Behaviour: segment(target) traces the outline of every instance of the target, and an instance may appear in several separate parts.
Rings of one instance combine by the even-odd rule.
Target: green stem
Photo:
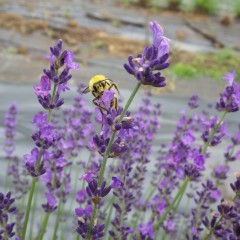
[[[35,189],[37,178],[34,177],[33,176],[28,199],[28,200],[26,212],[25,216],[23,229],[22,234],[22,240],[26,240],[25,239],[27,228],[28,222],[31,208],[33,196]],[[38,171],[40,166],[43,153],[43,149],[41,147],[39,150],[39,155],[35,168],[36,171]],[[53,102],[55,98],[56,95],[57,85],[58,84],[54,84],[54,87],[51,99],[51,102]],[[48,114],[47,123],[51,122],[50,121],[51,115],[52,110],[48,110]]]
[[[76,239],[76,240],[80,240],[80,236],[77,232]]]
[[[121,115],[119,119],[119,122],[121,122],[123,118],[126,114],[126,113],[134,98],[141,85],[141,84],[142,83],[138,82],[135,87],[132,93],[129,98],[129,99],[126,104]]]
[[[113,132],[112,136],[110,140],[106,150],[104,154],[103,160],[101,166],[98,181],[98,187],[100,187],[102,183],[104,178],[104,174],[107,162],[112,145],[113,144],[116,133],[117,132]],[[142,83],[138,82],[135,87],[126,104],[119,118],[119,122],[121,122],[126,114],[127,111],[135,96],[141,85],[141,84]],[[97,204],[94,204],[94,207],[91,219],[89,228],[87,234],[87,239],[90,240],[91,238],[91,233],[94,226],[94,219],[96,218],[97,214]]]
[[[31,206],[32,202],[33,196],[35,189],[37,178],[34,177],[33,176],[32,181],[29,194],[27,206],[24,222],[23,230],[22,235],[22,240],[25,240],[25,238],[28,222],[29,217],[30,213]]]
[[[109,225],[110,225],[111,218],[113,209],[113,205],[111,204],[110,210],[108,214],[107,221],[106,219],[105,231],[104,229],[106,235],[106,233],[107,233]]]
[[[189,181],[190,181],[188,177],[186,177],[183,183],[179,189],[178,193],[175,196],[172,202],[168,207],[165,212],[161,217],[159,221],[155,224],[154,228],[155,232],[159,227],[165,220],[168,214],[173,208],[178,199],[182,196],[186,189]]]
[[[54,100],[56,95],[57,85],[55,82],[54,86],[51,99],[51,103],[53,103]],[[49,109],[48,112],[47,122],[50,122],[51,114],[52,113],[52,109]]]
[[[65,238],[65,232],[66,232],[64,227],[62,227],[61,230],[61,240],[64,240]],[[63,205],[63,207],[64,207],[64,206]],[[65,221],[65,220],[64,219],[64,221]]]
[[[7,188],[8,184],[8,180],[9,174],[7,174],[9,173],[5,174],[4,189],[7,193],[8,190]],[[8,171],[8,170],[10,166],[10,161],[12,161],[12,158],[10,157],[5,159],[7,159],[7,173]]]
[[[19,207],[19,211],[22,212],[23,212],[24,208],[24,204],[26,196],[27,195],[23,195],[22,198],[21,203]]]
[[[90,226],[87,232],[87,239],[90,240],[91,240],[91,233],[94,226],[94,221],[97,214],[97,204],[94,204],[94,207],[90,223]]]
[[[28,221],[30,213],[32,202],[33,196],[35,189],[37,179],[38,178],[34,177],[33,176],[32,181],[29,194],[27,206],[24,222],[24,225],[22,235],[22,240],[25,240],[25,237],[27,229]],[[43,154],[43,150],[41,147],[39,151],[39,155],[36,165],[36,170],[38,171],[40,166],[41,160]]]
[[[116,133],[117,132],[114,132],[110,140],[106,150],[104,154],[103,163],[102,161],[99,177],[98,182],[98,186],[101,186],[104,176],[105,169],[107,161],[108,156],[112,146]],[[137,83],[137,84],[134,89],[127,102],[119,118],[119,122],[121,122],[125,115],[137,92],[141,85],[141,83]]]
[[[110,201],[108,205],[107,205],[103,211],[103,213],[106,213],[109,208],[110,207],[111,207],[115,199],[115,196],[113,196]]]
[[[112,135],[106,150],[104,156],[103,160],[101,165],[100,172],[98,180],[98,187],[101,186],[102,182],[103,182],[104,174],[107,162],[108,157],[113,143],[115,138],[116,132],[114,132],[113,135]]]
[[[52,240],[56,240],[57,238],[57,233],[60,219],[59,219],[62,213],[62,201],[60,201],[58,208],[56,221],[55,222],[54,230]]]
[[[176,206],[174,208],[174,214],[175,214],[177,210],[184,195],[185,191],[183,191],[177,202]]]
[[[211,228],[211,229],[207,235],[205,236],[204,240],[208,240],[211,236],[216,226],[222,221],[223,217],[221,216],[220,218],[213,228]]]
[[[31,221],[30,219],[31,223],[30,228],[29,239],[32,239],[33,231],[34,227],[33,226],[35,215],[37,203],[38,198],[38,194],[35,194],[34,197],[33,203],[33,207],[31,213]],[[36,193],[38,193],[37,186],[36,184]]]
[[[150,191],[144,203],[144,207],[146,205],[149,200],[153,195],[155,192],[157,188],[155,187],[153,187]]]
[[[43,219],[42,227],[40,231],[39,238],[38,236],[37,240],[42,240],[46,230],[46,226],[47,226],[50,214],[51,213],[46,213],[45,216],[44,221]]]
[[[35,169],[37,170],[35,171],[38,171],[40,166],[43,153],[43,149],[41,147],[39,150],[39,155],[36,165]]]

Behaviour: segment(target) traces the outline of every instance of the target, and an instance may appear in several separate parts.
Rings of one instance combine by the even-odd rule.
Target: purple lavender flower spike
[[[50,193],[46,193],[45,196],[47,200],[47,203],[46,204],[42,204],[42,206],[45,211],[46,212],[50,213],[56,210],[57,208],[57,199]]]
[[[87,233],[90,226],[90,222],[92,213],[92,206],[89,205],[85,207],[87,208],[77,208],[75,209],[75,213],[78,218],[78,225],[76,229],[77,233],[84,239],[87,237]],[[92,239],[101,239],[104,235],[104,231],[105,225],[103,224],[94,224],[92,231]]]
[[[78,191],[76,197],[76,201],[81,204],[82,203],[84,203],[86,199],[87,195],[87,193],[85,189]]]
[[[113,176],[112,178],[112,182],[110,186],[112,187],[110,188],[122,188],[124,184],[118,177]]]
[[[198,107],[199,105],[198,104],[199,96],[195,94],[193,95],[192,96],[189,100],[188,105],[191,109],[194,109]]]
[[[12,104],[9,108],[8,110],[5,114],[5,127],[6,125],[5,131],[5,135],[6,139],[4,144],[3,149],[5,151],[7,158],[11,157],[15,149],[14,143],[14,139],[16,132],[15,128],[16,124],[16,118],[18,111],[16,104]]]
[[[64,62],[65,62],[68,69],[73,69],[75,71],[79,70],[79,64],[77,64],[77,63],[73,61],[74,56],[72,51],[67,51],[67,54],[65,58],[64,57]]]
[[[17,208],[12,206],[12,205],[15,201],[15,199],[13,198],[11,198],[11,192],[8,192],[4,197],[4,194],[0,192],[0,239],[8,239],[14,236],[15,234],[14,230],[15,223],[9,223],[10,216],[16,213],[17,212]]]
[[[60,106],[64,103],[64,99],[60,98],[60,93],[70,89],[66,85],[72,76],[68,73],[71,69],[75,70],[75,71],[79,69],[79,65],[73,61],[73,51],[66,51],[66,50],[62,52],[62,40],[60,39],[56,45],[57,46],[50,47],[50,55],[44,57],[50,60],[50,69],[43,69],[44,74],[41,77],[40,84],[34,86],[35,92],[37,96],[39,102],[45,109],[50,110],[61,107]],[[51,84],[52,82],[57,91],[51,95],[50,91],[52,88]],[[65,64],[65,68],[60,73],[59,71]]]
[[[99,186],[98,188],[98,182],[96,178],[93,178],[91,182],[89,182],[87,188],[86,186],[86,191],[89,196],[90,197],[91,197],[94,204],[99,204],[100,200],[104,197],[111,191],[112,187],[110,186],[106,187],[106,181],[103,181],[100,188]]]
[[[145,237],[146,235],[149,239],[153,240],[154,238],[153,226],[153,222],[151,221],[146,224],[143,224],[143,223],[139,225],[139,230],[141,234],[141,235]]]
[[[82,175],[80,179],[80,180],[84,180],[89,183],[90,182],[92,181],[95,175],[98,170],[96,169],[92,170],[91,170],[85,174]]]
[[[234,192],[235,192],[237,196],[240,196],[240,173],[239,172],[235,174],[236,178],[236,181],[235,182],[230,184],[230,186]]]
[[[227,81],[228,85],[226,87],[224,92],[220,94],[220,98],[218,102],[216,104],[216,109],[220,111],[233,112],[235,112],[239,110],[240,100],[240,87],[238,83],[234,82],[234,79],[236,75],[236,72],[234,71],[231,73],[232,72],[228,72],[224,78],[223,78],[226,83]]]
[[[231,216],[234,205],[234,202],[232,201],[222,199],[220,205],[217,206],[219,212],[223,217],[227,217],[228,215]]]
[[[39,84],[35,86],[34,85],[35,94],[38,96],[40,96],[44,98],[44,97],[49,95],[51,88],[51,84],[50,80],[47,75],[42,75],[41,77],[40,84]]]
[[[225,180],[223,179],[227,179],[227,174],[230,170],[230,167],[228,166],[222,165],[220,165],[216,167],[213,172],[213,176],[218,179]]]
[[[228,86],[232,86],[235,78],[236,76],[236,71],[235,70],[232,72],[227,72],[225,76],[224,75],[223,79],[227,84],[228,82]]]
[[[169,53],[169,40],[163,34],[163,30],[161,26],[156,22],[150,22],[149,26],[152,31],[153,38],[153,42],[151,46],[146,47],[143,53],[134,58],[131,55],[128,59],[129,63],[124,65],[124,67],[128,73],[135,76],[137,80],[141,82],[141,84],[146,85],[150,85],[156,87],[163,87],[166,85],[165,78],[161,76],[160,70],[166,69],[169,65],[168,61]]]
[[[81,208],[77,208],[76,207],[75,212],[78,217],[81,217],[85,215],[90,219],[91,218],[92,210],[92,206],[90,205],[88,205],[85,209]]]
[[[43,160],[40,164],[38,169],[36,169],[36,165],[40,155],[39,151],[36,147],[34,148],[33,148],[30,154],[28,154],[24,155],[24,160],[26,168],[30,175],[34,177],[37,177],[44,174],[46,171],[45,167],[44,166],[44,161],[45,155],[48,153],[43,152]]]

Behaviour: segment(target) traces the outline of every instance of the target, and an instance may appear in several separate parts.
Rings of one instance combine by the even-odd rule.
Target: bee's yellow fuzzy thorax
[[[103,75],[96,75],[92,77],[89,82],[89,89],[91,93],[93,90],[93,85],[97,83],[102,80],[107,79],[107,77]]]

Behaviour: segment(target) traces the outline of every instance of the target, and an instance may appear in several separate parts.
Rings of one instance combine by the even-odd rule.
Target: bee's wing
[[[90,92],[90,90],[88,86],[87,88],[82,91],[82,93],[86,93]]]

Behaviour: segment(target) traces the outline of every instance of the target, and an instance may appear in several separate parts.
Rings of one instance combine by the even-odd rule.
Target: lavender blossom
[[[45,57],[50,60],[50,69],[43,69],[44,74],[41,76],[40,83],[34,87],[39,102],[45,109],[50,110],[60,107],[64,102],[64,100],[60,98],[60,93],[69,89],[66,84],[72,77],[68,72],[72,69],[76,71],[79,67],[77,63],[73,62],[73,53],[70,51],[62,51],[62,41],[61,38],[55,46],[50,48],[51,54]],[[50,92],[52,88],[51,82],[54,84],[52,96]],[[58,72],[65,64],[65,67],[61,73]]]
[[[163,35],[164,33],[162,27],[156,22],[150,22],[149,26],[152,31],[153,38],[153,42],[151,46],[147,46],[144,50],[143,54],[139,54],[135,59],[130,55],[128,59],[129,63],[124,65],[124,67],[129,74],[134,75],[139,82],[144,85],[150,85],[156,87],[163,87],[166,85],[165,78],[161,76],[160,70],[166,69],[169,65],[168,61],[169,53],[169,40]]]
[[[18,111],[16,104],[12,104],[9,108],[5,115],[5,127],[6,125],[5,132],[5,138],[6,136],[4,147],[3,145],[3,149],[5,152],[7,157],[13,156],[12,155],[15,149],[14,142],[14,138],[16,133],[15,129],[16,123],[16,118]]]
[[[221,143],[222,138],[226,136],[229,136],[229,134],[226,128],[226,124],[225,122],[218,126],[219,120],[217,117],[213,117],[208,121],[204,121],[203,120],[202,125],[205,129],[202,134],[202,138],[205,143],[209,142],[210,134],[213,128],[215,131],[215,133],[211,140],[210,145],[211,146],[215,146]]]
[[[228,166],[222,165],[220,165],[216,167],[213,171],[213,176],[218,179],[220,180],[220,179],[222,180],[227,179],[227,174],[229,173],[230,169],[230,167]]]
[[[66,83],[70,80],[71,76],[69,73],[69,69],[78,70],[78,65],[73,62],[73,53],[70,51],[62,51],[62,40],[59,40],[56,46],[50,48],[51,54],[45,57],[50,60],[50,70],[44,69],[44,73],[40,80],[40,84],[35,86],[34,89],[40,103],[43,107],[48,110],[48,114],[44,113],[39,113],[34,116],[33,122],[36,128],[35,133],[31,136],[39,150],[36,148],[34,148],[31,153],[24,156],[26,167],[31,176],[37,177],[45,173],[46,169],[44,166],[45,159],[46,161],[49,153],[46,150],[53,146],[54,144],[60,137],[53,125],[49,123],[49,117],[52,110],[59,107],[64,103],[63,99],[60,99],[60,93],[67,90]],[[64,66],[65,64],[65,68],[61,74],[58,73],[59,69]],[[51,83],[55,84],[54,85],[52,95],[50,93],[51,88]]]
[[[230,186],[237,196],[240,196],[240,173],[239,172],[235,174],[236,178],[236,181],[235,182],[230,184]]]
[[[236,172],[236,180],[235,182],[230,184],[230,185],[232,189],[235,193],[235,197],[231,200],[222,199],[220,203],[217,207],[218,212],[216,212],[212,215],[212,219],[210,221],[207,216],[203,220],[203,224],[208,228],[209,232],[206,236],[206,238],[205,239],[210,237],[213,233],[216,237],[223,239],[236,239],[240,236],[239,231],[239,205],[240,207],[239,195],[240,183],[239,185],[240,174]]]
[[[5,195],[5,197],[3,193],[0,193],[0,238],[3,239],[8,238],[6,239],[13,237],[15,234],[14,230],[15,223],[9,223],[10,216],[14,214],[17,210],[18,209],[14,206],[11,205],[15,202],[15,198],[11,198],[11,192],[9,192]]]
[[[101,102],[105,107],[109,106],[106,112],[102,114],[102,130],[100,134],[94,134],[92,141],[94,144],[96,149],[100,155],[104,156],[105,152],[110,140],[111,134],[116,131],[117,135],[113,143],[108,157],[113,158],[119,156],[127,150],[127,146],[124,141],[130,136],[131,138],[132,133],[137,130],[136,123],[132,117],[130,117],[130,113],[128,111],[123,118],[121,122],[119,122],[119,118],[123,110],[122,108],[114,109],[110,109],[110,101],[114,99],[114,94],[110,91],[104,91],[104,92],[101,98]]]
[[[143,237],[147,237],[152,240],[153,238],[154,240],[153,224],[153,222],[151,221],[146,224],[140,224],[139,229],[139,230],[141,234],[141,240]]]
[[[225,161],[226,163],[238,160],[239,158],[240,160],[240,152],[239,150],[233,151],[236,149],[238,149],[238,147],[240,144],[240,131],[238,128],[238,131],[233,134],[235,135],[231,137],[231,144],[228,146],[224,155],[225,157]],[[237,127],[240,128],[240,125]]]
[[[37,148],[33,148],[30,154],[28,154],[24,155],[24,160],[26,168],[30,175],[34,177],[37,177],[44,174],[46,171],[45,167],[44,166],[45,158],[47,158],[48,154],[48,152],[47,151],[43,151],[42,156],[42,160],[40,164],[41,165],[37,165],[41,155],[38,149]]]
[[[56,203],[57,205],[57,201],[56,198],[50,193],[48,193],[44,196],[46,196],[47,202],[46,204],[42,204],[42,206],[46,213],[47,212],[49,213],[55,211],[57,208]]]
[[[202,188],[201,190],[196,191],[196,195],[194,192],[194,201],[196,205],[196,207],[192,208],[191,211],[191,221],[189,226],[188,227],[192,230],[190,234],[191,236],[192,234],[192,239],[200,239],[201,234],[203,231],[202,221],[201,221],[206,215],[209,210],[210,206],[210,204],[214,203],[218,201],[220,197],[219,195],[215,196],[218,190],[214,185],[212,181],[208,180],[206,182],[201,184]],[[188,234],[187,235],[189,238]]]
[[[189,100],[188,105],[191,109],[194,109],[198,107],[199,105],[198,104],[199,96],[195,94],[193,95],[192,96]]]
[[[91,197],[94,204],[98,204],[100,202],[101,198],[106,197],[104,196],[108,195],[112,188],[111,186],[106,187],[106,181],[103,181],[100,187],[98,187],[98,182],[96,178],[94,178],[90,183],[89,181],[87,188],[86,186],[86,191],[89,196],[90,197]]]
[[[240,100],[240,86],[235,82],[234,81],[235,75],[236,77],[236,72],[234,71],[232,72],[228,72],[223,79],[226,83],[227,81],[227,85],[224,92],[220,94],[220,98],[216,105],[217,110],[222,111],[231,112],[235,112],[239,110]]]
[[[25,174],[22,168],[21,162],[19,158],[19,157],[13,155],[15,149],[14,142],[14,138],[16,134],[16,130],[15,129],[17,121],[16,116],[17,118],[18,109],[16,105],[17,104],[12,104],[9,108],[5,115],[5,135],[6,139],[4,144],[3,149],[6,155],[6,159],[8,162],[8,166],[7,173],[11,178],[15,192],[15,198],[20,199],[23,195],[27,193],[28,187],[28,182],[26,178],[25,180]]]
[[[78,218],[78,225],[76,229],[77,232],[84,240],[87,236],[88,230],[90,223],[92,212],[92,208],[91,206],[87,206],[84,210],[84,208],[79,208],[75,209],[75,212]],[[101,239],[104,235],[104,229],[105,225],[103,224],[95,224],[92,230],[92,238],[95,239]]]

